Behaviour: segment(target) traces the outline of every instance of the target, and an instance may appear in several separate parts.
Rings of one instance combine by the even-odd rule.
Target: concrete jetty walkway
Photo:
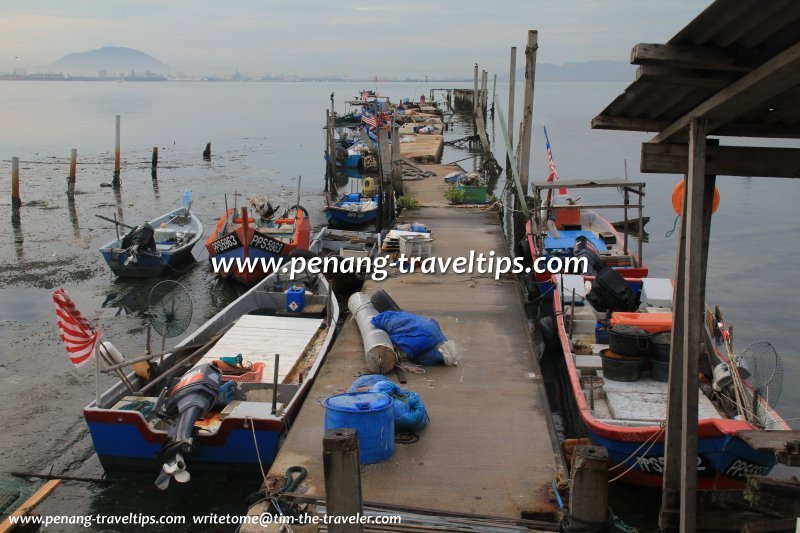
[[[362,467],[362,489],[365,502],[387,503],[395,506],[514,519],[525,518],[547,520],[554,516],[556,504],[550,488],[552,481],[566,474],[553,432],[543,384],[531,341],[518,287],[510,275],[498,281],[488,274],[396,274],[380,283],[368,281],[364,289],[368,294],[379,288],[386,290],[405,311],[436,319],[447,336],[462,348],[461,359],[457,367],[426,367],[424,373],[406,373],[408,382],[403,387],[420,393],[430,416],[430,423],[414,444],[397,444],[394,457],[381,463]],[[357,376],[366,373],[361,338],[354,320],[347,319],[267,477],[281,477],[289,466],[303,466],[309,471],[301,490],[304,496],[325,498],[322,452],[324,429],[324,398],[343,392]],[[459,168],[445,165],[421,165],[437,175],[418,181],[406,181],[405,188],[423,205],[419,211],[405,211],[402,216],[427,225],[432,230],[434,256],[453,257],[468,256],[470,251],[507,255],[499,215],[481,206],[449,206],[445,200],[443,176]],[[251,514],[263,512],[264,506],[252,507]]]

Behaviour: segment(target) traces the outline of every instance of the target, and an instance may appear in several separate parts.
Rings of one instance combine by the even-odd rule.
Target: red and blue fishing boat
[[[340,309],[324,276],[307,274],[289,283],[282,274],[273,273],[218,313],[163,356],[163,361],[124,374],[123,379],[85,407],[84,414],[98,458],[107,472],[130,471],[152,473],[161,489],[172,481],[189,482],[189,473],[212,471],[235,475],[256,475],[273,461],[280,444],[307,395],[331,345]],[[117,350],[105,343],[104,349]]]
[[[654,349],[647,357],[628,359],[613,353],[615,329],[634,328],[645,331],[635,339],[643,347],[648,343],[667,342],[672,325],[672,280],[658,278],[624,279],[624,283],[638,296],[640,304],[634,311],[598,311],[591,302],[591,291],[597,283],[597,276],[566,274],[553,277],[553,301],[560,349],[563,354],[568,384],[586,434],[592,443],[607,448],[611,465],[610,477],[633,484],[661,488],[664,465],[668,386],[667,380],[669,345],[660,347],[668,360],[656,357]],[[777,463],[774,453],[754,450],[738,434],[742,431],[757,430],[766,431],[791,429],[769,402],[769,395],[759,394],[750,381],[744,379],[738,395],[731,391],[732,381],[726,383],[718,374],[731,361],[724,339],[717,328],[720,322],[711,309],[706,308],[705,352],[700,355],[701,378],[698,393],[698,445],[697,482],[699,490],[742,490],[748,475],[765,474]],[[625,375],[622,381],[616,367],[619,363],[640,366],[638,376]],[[744,414],[735,408],[734,397],[744,405]]]
[[[267,269],[261,268],[262,263],[272,260],[284,259],[294,250],[307,250],[310,242],[311,228],[308,212],[302,207],[297,205],[277,219],[272,219],[272,213],[260,214],[264,210],[254,209],[253,215],[245,205],[240,209],[232,208],[219,220],[214,231],[206,241],[206,245],[212,264],[216,263],[219,276],[236,280],[247,285],[251,285],[261,280],[271,272]],[[252,264],[259,261],[258,268],[237,268],[247,260]],[[221,264],[229,265],[228,270],[219,268]]]

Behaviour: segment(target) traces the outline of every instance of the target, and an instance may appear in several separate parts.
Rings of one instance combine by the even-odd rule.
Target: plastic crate
[[[468,186],[464,185],[462,189],[464,193],[464,203],[471,204],[486,204],[487,200],[487,186]]]
[[[230,381],[237,382],[259,382],[262,378],[264,368],[265,364],[261,362],[257,362],[253,364],[251,371],[240,375],[229,375],[223,374],[222,378],[222,382],[226,382]]]
[[[428,258],[431,254],[432,243],[433,239],[420,235],[400,235],[400,251],[406,258],[413,258],[417,257],[422,258]]]

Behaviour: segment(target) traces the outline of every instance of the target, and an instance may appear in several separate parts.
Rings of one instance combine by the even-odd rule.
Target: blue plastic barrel
[[[287,312],[300,312],[303,310],[305,303],[305,288],[299,285],[297,286],[293,286],[288,289],[286,296],[286,308]]]
[[[360,452],[360,464],[366,464],[377,463],[392,456],[395,448],[394,413],[391,398],[385,394],[372,392],[355,392],[342,394],[330,397],[325,402],[325,429],[352,428],[356,429]]]

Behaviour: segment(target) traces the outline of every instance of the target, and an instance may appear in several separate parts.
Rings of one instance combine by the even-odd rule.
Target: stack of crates
[[[432,243],[433,239],[423,235],[400,235],[400,252],[407,258],[428,258],[431,254]]]

